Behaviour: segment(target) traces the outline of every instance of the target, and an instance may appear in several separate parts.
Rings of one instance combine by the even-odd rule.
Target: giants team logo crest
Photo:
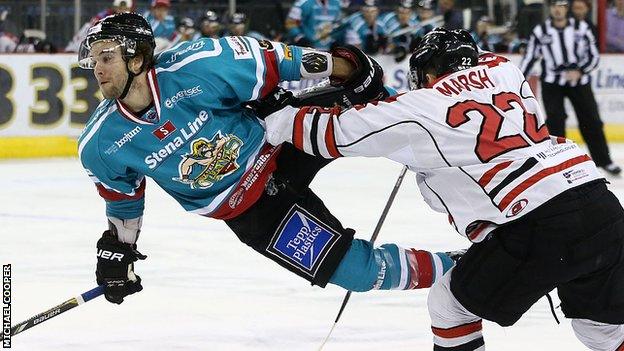
[[[239,155],[240,149],[244,144],[241,139],[232,134],[223,135],[219,130],[211,139],[201,138],[192,141],[190,147],[191,152],[182,156],[182,160],[179,165],[180,178],[171,178],[174,180],[185,184],[189,184],[193,189],[198,188],[203,189],[208,188],[226,176],[233,173],[240,167],[237,162]]]

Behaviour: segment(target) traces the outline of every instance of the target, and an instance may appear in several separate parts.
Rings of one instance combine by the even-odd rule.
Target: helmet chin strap
[[[128,66],[129,62],[128,60],[126,63],[126,70],[128,74],[128,78],[121,95],[120,94],[119,100],[123,100],[126,96],[128,93],[133,80],[136,75],[137,74],[132,73]]]

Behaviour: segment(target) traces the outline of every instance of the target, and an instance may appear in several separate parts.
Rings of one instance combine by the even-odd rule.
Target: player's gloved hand
[[[368,56],[360,49],[352,45],[345,46],[332,49],[332,56],[342,58],[348,61],[356,69],[346,81],[340,81],[330,76],[332,85],[341,87],[345,90],[342,93],[342,101],[336,101],[339,105],[345,108],[349,108],[354,105],[368,102],[372,100],[378,100],[387,98],[388,94],[383,83],[383,70],[379,64],[373,59]]]
[[[138,260],[143,260],[148,257],[136,250],[136,244],[121,243],[116,236],[107,229],[97,243],[97,266],[96,273],[97,283],[104,286],[105,290],[105,298],[111,303],[121,304],[126,296],[141,291],[143,288],[141,284],[141,278],[133,273],[134,262]]]
[[[263,98],[249,103],[249,105],[255,112],[258,118],[263,120],[269,115],[280,110],[286,106],[293,106],[297,105],[297,98],[293,94],[293,93],[279,86],[278,86]]]

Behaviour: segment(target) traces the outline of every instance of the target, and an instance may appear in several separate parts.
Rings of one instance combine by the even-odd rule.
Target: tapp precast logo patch
[[[267,251],[278,257],[285,262],[309,276],[313,278],[330,250],[340,237],[341,235],[300,207],[295,205],[290,211],[274,235],[267,249]]]

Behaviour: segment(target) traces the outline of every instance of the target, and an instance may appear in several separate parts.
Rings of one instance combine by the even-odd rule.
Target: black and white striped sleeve
[[[423,132],[414,130],[415,123],[401,102],[392,103],[397,100],[392,96],[389,100],[370,103],[365,106],[356,107],[343,112],[336,108],[329,109],[325,108],[310,106],[299,108],[287,107],[267,117],[265,121],[268,142],[275,145],[285,142],[290,142],[297,148],[309,154],[326,158],[336,158],[344,156],[386,157],[396,154],[397,150],[406,148],[416,133]]]
[[[520,65],[520,69],[525,77],[527,77],[536,61],[541,57],[540,43],[537,37],[536,31],[540,30],[538,25],[532,32],[526,51]]]
[[[587,54],[584,59],[580,67],[583,73],[589,73],[593,70],[598,66],[599,58],[599,53],[596,40],[593,34],[591,29],[587,25],[583,39],[586,43],[587,47]]]

